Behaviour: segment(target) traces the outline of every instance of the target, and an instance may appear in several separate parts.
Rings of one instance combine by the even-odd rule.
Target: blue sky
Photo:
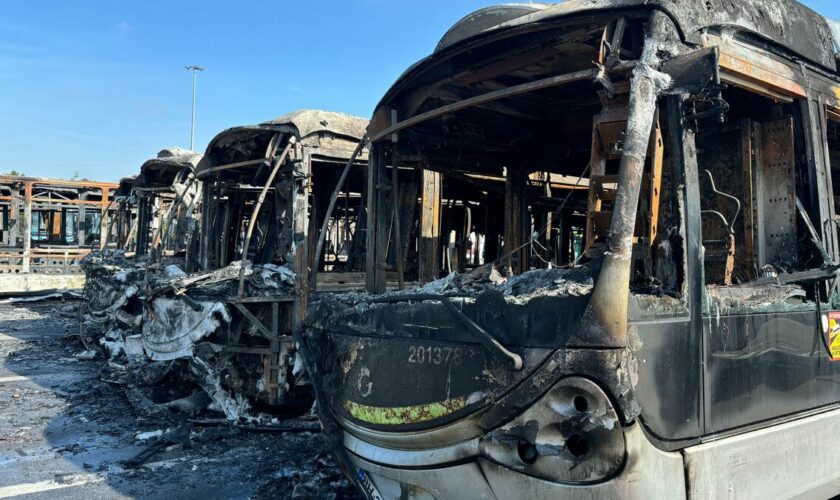
[[[167,146],[189,147],[191,75],[183,66],[193,63],[208,68],[199,76],[196,148],[201,151],[215,134],[230,126],[260,122],[299,108],[331,109],[369,117],[377,101],[404,69],[429,53],[449,26],[470,11],[499,1],[475,0],[323,0],[319,1],[255,0],[235,2],[228,0],[124,0],[0,0],[0,173],[14,169],[33,176],[70,178],[77,172],[81,177],[110,181],[138,172],[141,163]],[[840,4],[835,0],[812,0],[803,2],[826,15],[840,20]]]

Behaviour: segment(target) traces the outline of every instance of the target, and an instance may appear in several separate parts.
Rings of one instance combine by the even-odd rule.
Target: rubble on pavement
[[[63,480],[83,474],[98,490],[80,486],[77,497],[113,497],[115,492],[129,498],[168,497],[177,492],[190,497],[360,499],[333,461],[317,420],[311,415],[283,420],[273,418],[260,425],[234,424],[207,411],[193,416],[163,408],[148,412],[131,400],[133,392],[120,390],[131,372],[151,380],[179,375],[183,370],[162,370],[163,363],[143,363],[126,370],[124,361],[104,360],[100,349],[96,359],[84,360],[74,355],[87,349],[76,337],[79,331],[78,310],[84,303],[76,301],[0,305],[0,334],[7,336],[0,343],[0,376],[23,376],[32,380],[1,385],[0,392],[0,454],[4,472],[13,475],[24,472],[34,478]],[[170,391],[190,392],[172,379],[167,383],[153,384],[155,390],[144,394],[169,400],[179,395]],[[207,396],[200,388],[196,393]]]

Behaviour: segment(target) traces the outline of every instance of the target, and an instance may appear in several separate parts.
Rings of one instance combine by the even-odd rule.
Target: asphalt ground
[[[184,415],[142,416],[131,405],[120,387],[107,382],[106,372],[115,368],[102,358],[85,359],[82,343],[73,335],[78,329],[75,303],[49,302],[0,306],[0,498],[51,499],[57,497],[75,499],[150,498],[329,498],[344,499],[359,498],[333,463],[322,434],[316,431],[274,432],[255,432],[225,425],[192,424]],[[318,427],[310,420],[289,423],[294,427]]]

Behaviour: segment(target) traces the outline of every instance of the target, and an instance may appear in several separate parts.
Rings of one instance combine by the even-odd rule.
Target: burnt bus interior
[[[107,234],[109,221],[117,211],[110,203],[110,198],[118,185],[98,182],[55,180],[8,176],[0,176],[0,269],[7,273],[73,274],[80,272],[79,261],[93,249],[99,249],[105,241],[101,236],[103,231]]]
[[[641,52],[643,21],[621,18],[604,25],[602,21],[574,26],[560,33],[549,29],[517,36],[502,47],[489,43],[462,55],[452,56],[452,66],[468,68],[445,80],[432,72],[414,83],[416,90],[396,89],[398,97],[374,117],[373,126],[381,132],[406,113],[409,120],[427,113],[435,115],[407,128],[374,143],[374,172],[393,186],[397,180],[400,232],[393,229],[393,192],[380,196],[376,249],[392,274],[402,270],[406,282],[427,282],[453,271],[465,272],[489,262],[513,276],[529,270],[587,263],[596,273],[610,229],[627,118],[630,70],[622,71],[622,61],[637,59]],[[705,280],[713,294],[720,287],[752,283],[759,279],[818,268],[826,262],[808,226],[821,227],[812,172],[808,169],[801,103],[766,87],[724,74],[721,92],[695,96],[686,104],[705,111],[690,125],[696,132]],[[647,153],[633,244],[633,291],[678,296],[683,294],[682,236],[674,183],[660,102]],[[556,75],[588,71],[593,60],[613,68],[606,80],[583,78],[564,84],[462,108],[458,105],[477,96]],[[375,269],[376,278],[368,287],[382,292],[382,271]],[[394,251],[396,235],[402,235],[401,263]],[[471,58],[472,64],[461,63],[458,58]],[[400,165],[395,178],[393,164]]]
[[[831,107],[826,109],[826,133],[827,139],[826,143],[827,157],[831,167],[831,179],[832,183],[831,188],[835,212],[833,225],[837,226],[840,222],[840,109]]]
[[[343,162],[327,158],[312,163],[312,183],[308,206],[309,212],[308,247],[311,249],[309,253],[309,268],[313,269],[317,257],[318,263],[318,291],[338,291],[344,289],[357,289],[362,287],[364,282],[365,256],[366,196],[367,171],[366,166],[367,155],[364,151],[359,161],[354,163],[344,183],[335,191],[338,175],[345,166]],[[335,205],[327,223],[327,230],[321,255],[316,257],[317,241],[329,209],[332,194],[335,194]]]
[[[388,263],[386,272],[403,273],[404,282],[428,282],[454,271],[466,272],[491,262],[509,276],[530,270],[572,266],[599,260],[609,231],[627,116],[631,67],[619,61],[636,59],[641,55],[644,22],[638,19],[620,18],[579,23],[561,31],[547,30],[522,34],[497,44],[489,43],[453,57],[449,67],[465,68],[449,78],[428,71],[406,91],[401,88],[391,114],[380,107],[371,127],[383,131],[393,122],[432,113],[436,115],[399,132],[396,144],[390,135],[373,144],[372,170],[397,191],[401,231],[392,230],[393,191],[380,195],[377,222],[377,254]],[[655,275],[657,247],[679,224],[669,190],[670,176],[659,117],[650,138],[634,242],[634,280],[640,291],[652,286],[678,296],[682,285],[674,279],[679,263],[673,259],[664,266],[667,276]],[[569,75],[568,82],[482,103],[449,112],[438,112],[481,95],[554,76]],[[593,82],[592,60],[612,67],[609,82]],[[375,278],[369,287],[381,293],[383,272],[374,268]],[[394,250],[396,234],[401,235],[400,263]],[[612,53],[607,50],[607,41],[614,42]]]
[[[192,269],[187,263],[196,260],[190,258],[190,236],[196,229],[200,195],[200,183],[196,182],[193,171],[202,157],[196,153],[178,148],[169,148],[161,151],[156,158],[144,163],[138,176],[135,180],[132,193],[136,206],[136,240],[135,251],[137,256],[151,255],[156,259],[165,258],[181,262],[188,270]]]
[[[297,402],[307,409],[312,399],[304,381],[292,375],[295,353],[291,339],[297,320],[305,312],[309,272],[314,264],[318,239],[336,183],[363,134],[366,121],[338,114],[304,111],[268,124],[225,131],[211,142],[204,160],[196,171],[203,188],[200,230],[194,266],[202,273],[220,270],[242,261],[273,271],[293,273],[294,284],[285,293],[281,288],[265,296],[243,296],[242,292],[223,297],[233,316],[227,331],[221,333],[229,360],[225,372],[234,392],[264,405],[294,407]],[[319,268],[324,271],[318,278],[323,290],[341,290],[361,287],[363,282],[364,254],[357,241],[363,241],[364,196],[367,155],[363,150],[352,163],[329,220]],[[347,120],[359,132],[349,136],[323,127],[323,123],[338,124]],[[312,122],[314,118],[321,130],[310,133],[296,127],[293,120]]]
[[[243,248],[254,207],[272,172],[270,158],[278,159],[284,149],[290,148],[285,161],[276,173],[260,208],[245,260],[258,264],[288,265],[300,273],[308,273],[315,260],[314,249],[337,179],[349,158],[331,156],[339,151],[349,157],[355,144],[346,140],[344,146],[352,149],[320,153],[318,149],[296,146],[288,141],[290,136],[269,128],[262,133],[249,132],[240,140],[225,137],[224,147],[217,144],[208,155],[215,166],[201,172],[201,178],[207,185],[204,195],[203,227],[201,257],[203,270],[223,268],[243,258]],[[364,251],[359,242],[364,232],[359,230],[360,215],[364,214],[364,189],[366,181],[366,155],[361,155],[354,164],[337,197],[337,202],[328,225],[328,233],[318,268],[325,273],[339,273],[345,276],[340,279],[321,278],[326,282],[344,283],[351,279],[362,280],[356,274],[364,268]],[[297,267],[295,246],[304,243],[309,250],[305,267]],[[268,147],[274,148],[274,155],[265,156]]]
[[[293,189],[292,161],[286,161],[269,184],[268,191],[254,227],[254,237],[249,246],[247,255],[243,257],[243,246],[250,219],[263,187],[269,182],[272,171],[272,163],[280,153],[277,132],[269,130],[262,134],[242,133],[241,137],[229,138],[224,146],[212,143],[205,158],[206,163],[220,166],[198,171],[204,186],[201,230],[200,269],[211,270],[223,268],[235,261],[246,259],[256,263],[285,263],[292,241],[286,234],[281,241],[282,228],[292,226],[292,212],[284,209],[293,199]]]
[[[703,212],[703,239],[705,250],[705,281],[710,287],[746,284],[763,277],[818,268],[825,263],[808,230],[808,224],[820,224],[820,219],[813,219],[805,208],[814,206],[813,192],[808,188],[811,181],[805,147],[805,124],[798,104],[788,98],[772,98],[732,86],[721,94],[728,107],[726,122],[704,122],[698,126],[696,140]]]

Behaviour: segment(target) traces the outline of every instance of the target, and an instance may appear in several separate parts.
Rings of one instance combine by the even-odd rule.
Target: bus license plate
[[[358,469],[357,476],[364,492],[370,500],[384,500],[380,493],[378,491],[376,487],[370,479],[365,471],[361,469]]]

